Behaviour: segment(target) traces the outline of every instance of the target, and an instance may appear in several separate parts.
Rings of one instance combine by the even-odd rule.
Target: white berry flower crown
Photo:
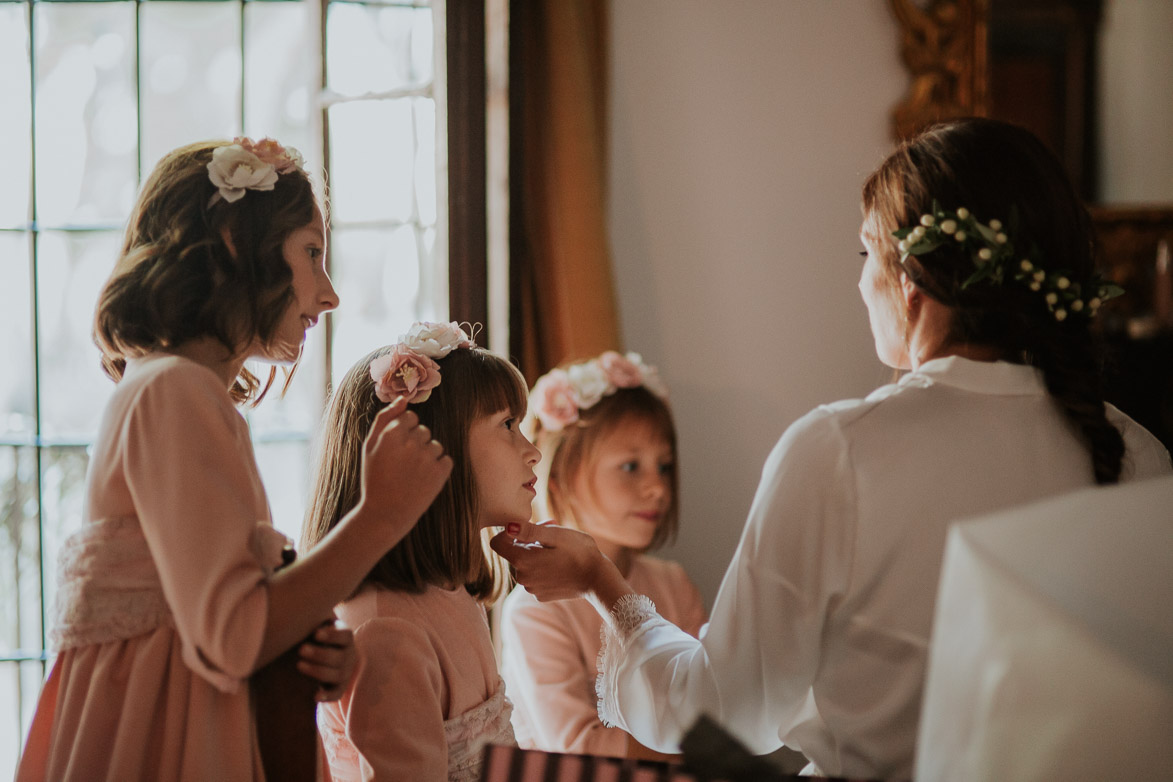
[[[279,176],[297,170],[304,170],[304,158],[295,148],[283,146],[273,138],[264,138],[256,142],[246,137],[236,137],[231,144],[218,147],[213,151],[212,159],[207,165],[210,180],[218,189],[208,201],[209,208],[221,200],[231,203],[240,200],[248,190],[268,191],[274,188]]]
[[[390,403],[400,396],[405,396],[409,404],[427,401],[433,389],[441,383],[440,366],[435,362],[455,350],[475,348],[476,344],[458,322],[436,323],[414,322],[406,334],[401,336],[390,352],[372,360],[369,366],[370,375],[375,382],[375,394],[381,402]],[[475,336],[476,328],[469,326]]]
[[[614,351],[607,351],[596,358],[552,370],[538,379],[531,393],[531,408],[545,431],[556,432],[577,421],[581,411],[591,408],[606,396],[613,395],[619,388],[632,388],[642,386],[661,399],[667,399],[668,393],[655,368],[645,364],[639,354],[632,352],[622,355]]]
[[[1015,229],[1016,213],[1012,211],[1010,218],[1011,226],[1007,228],[996,218],[983,225],[964,207],[951,211],[941,209],[934,199],[931,213],[920,216],[920,225],[899,228],[892,234],[898,241],[902,265],[909,256],[924,255],[945,244],[958,244],[971,256],[975,270],[962,284],[963,290],[977,283],[1000,285],[1013,281],[1041,294],[1046,305],[1056,321],[1064,321],[1070,316],[1092,317],[1104,302],[1123,294],[1122,288],[1097,276],[1087,280],[1078,280],[1065,270],[1047,270],[1040,263],[1040,252],[1036,246],[1026,251],[1016,248],[1010,235]]]

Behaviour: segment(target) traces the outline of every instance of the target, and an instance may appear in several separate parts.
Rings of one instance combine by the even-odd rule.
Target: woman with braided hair
[[[1120,291],[1094,274],[1095,248],[1089,219],[1056,158],[1030,133],[1001,121],[968,119],[937,126],[897,148],[864,183],[861,290],[880,360],[907,374],[863,398],[820,406],[791,425],[767,461],[738,549],[721,585],[708,626],[698,641],[662,619],[583,534],[561,527],[520,524],[499,535],[493,546],[513,563],[518,580],[542,601],[588,595],[606,620],[598,686],[600,716],[656,750],[673,753],[699,713],[706,712],[760,754],[785,744],[806,754],[817,772],[834,777],[911,778],[928,644],[945,537],[951,522],[1083,488],[1170,473],[1170,455],[1152,435],[1102,399],[1090,322],[1103,302]]]

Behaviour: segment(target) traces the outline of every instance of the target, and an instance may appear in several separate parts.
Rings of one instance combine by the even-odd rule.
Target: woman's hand
[[[328,620],[320,625],[311,638],[299,647],[297,667],[300,672],[316,680],[321,684],[316,697],[319,702],[334,701],[339,699],[351,682],[356,669],[357,657],[352,631],[339,620]]]
[[[619,597],[633,591],[613,564],[599,550],[593,539],[580,531],[551,524],[535,525],[526,523],[508,525],[505,532],[500,533],[491,540],[491,548],[511,564],[516,580],[541,602],[594,595],[608,611]]]
[[[431,504],[447,480],[452,468],[452,458],[444,453],[442,445],[432,438],[430,429],[420,424],[415,412],[407,410],[407,404],[402,396],[378,413],[365,441],[361,480],[362,491],[358,507],[380,518],[381,531],[387,536],[386,549],[391,548],[406,535]]]

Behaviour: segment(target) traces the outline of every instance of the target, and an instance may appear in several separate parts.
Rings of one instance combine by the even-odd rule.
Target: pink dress
[[[448,590],[433,586],[420,595],[368,586],[337,608],[337,615],[353,629],[358,658],[356,677],[340,701],[319,706],[319,728],[334,781],[378,780],[424,782],[479,780],[482,749],[486,743],[513,743],[509,705],[497,668],[484,610],[463,588]]]
[[[246,425],[217,376],[204,366],[176,356],[153,355],[130,363],[104,414],[90,461],[83,528],[63,545],[53,641],[59,651],[44,686],[17,775],[18,782],[38,780],[261,780],[263,775],[251,717],[248,682],[261,645],[268,610],[267,575],[279,563],[284,537],[273,528]]]
[[[626,755],[629,734],[617,728],[606,728],[598,717],[596,692],[597,660],[601,645],[602,618],[586,599],[541,603],[519,586],[504,601],[501,620],[502,648],[501,670],[514,705],[513,722],[519,746],[526,748],[616,757]],[[662,616],[695,637],[707,618],[699,592],[678,563],[641,556],[635,559],[627,579],[638,593],[650,596]]]

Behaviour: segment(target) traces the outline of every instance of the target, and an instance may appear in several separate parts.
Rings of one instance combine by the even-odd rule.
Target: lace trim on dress
[[[66,540],[59,554],[59,583],[55,604],[54,628],[50,635],[51,645],[60,650],[134,637],[174,623],[163,593],[157,570],[136,517],[123,517],[102,520],[89,524]]]
[[[137,518],[129,516],[92,521],[65,540],[58,558],[59,583],[54,609],[54,619],[50,642],[53,648],[60,650],[127,639],[148,633],[162,626],[174,627],[174,619],[163,592],[157,568]],[[251,551],[268,574],[280,563],[280,551],[288,539],[268,523],[258,521],[250,542]]]
[[[323,708],[319,707],[317,713],[317,725],[332,782],[349,782],[360,779],[361,756],[357,749],[341,730],[330,724],[325,717]]]
[[[514,745],[515,741],[510,719],[513,708],[505,693],[504,681],[500,677],[494,694],[482,704],[456,717],[445,721],[444,727],[448,748],[448,782],[475,782],[480,779],[484,747],[489,743]]]
[[[627,594],[620,598],[608,613],[600,629],[601,645],[597,658],[596,694],[598,716],[606,727],[620,726],[617,717],[617,682],[614,673],[623,658],[627,642],[635,631],[649,622],[660,619],[653,602],[649,597],[639,594]]]

